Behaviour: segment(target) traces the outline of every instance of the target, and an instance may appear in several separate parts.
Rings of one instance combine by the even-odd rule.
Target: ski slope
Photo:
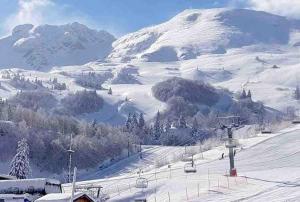
[[[145,171],[140,175],[148,179],[149,187],[144,189],[135,188],[137,173],[128,173],[113,175],[115,170],[112,169],[111,177],[97,180],[78,182],[77,185],[100,185],[104,187],[103,191],[111,196],[110,201],[131,201],[135,198],[140,197],[145,197],[150,201],[169,201],[169,196],[171,201],[268,201],[300,201],[300,140],[299,136],[300,132],[300,126],[294,126],[283,130],[275,134],[263,135],[262,134],[252,138],[241,140],[241,144],[244,149],[238,151],[235,158],[235,163],[238,173],[238,177],[227,177],[226,175],[229,165],[228,157],[222,160],[218,159],[221,153],[225,151],[224,145],[203,153],[204,160],[201,154],[195,155],[197,169],[197,173],[184,173],[183,168],[185,163],[180,161],[170,164],[170,167],[164,166],[160,168],[146,170],[149,166],[145,163]],[[67,192],[71,190],[68,184],[64,188]],[[127,167],[132,163],[129,160]],[[169,152],[165,151],[167,156]]]

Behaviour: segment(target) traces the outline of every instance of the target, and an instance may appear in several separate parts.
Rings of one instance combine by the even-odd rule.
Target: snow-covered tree
[[[112,95],[112,91],[111,86],[108,91],[108,94],[111,95]]]
[[[161,131],[162,133],[161,129],[160,116],[160,112],[158,111],[156,116],[155,121],[153,128],[153,131],[155,140],[158,140],[161,135]]]
[[[184,117],[182,114],[178,120],[178,122],[177,127],[180,128],[187,128],[186,122]]]
[[[17,152],[13,159],[11,163],[11,169],[9,173],[9,175],[14,176],[18,179],[25,179],[29,176],[30,172],[29,157],[28,158],[29,152],[29,147],[26,139],[23,139],[19,141],[18,144]]]
[[[165,132],[167,132],[171,129],[172,125],[172,120],[171,122],[170,118],[168,118],[165,124]]]
[[[138,122],[135,112],[132,116],[131,123],[131,127],[133,128],[137,128],[138,126]]]
[[[248,89],[247,98],[250,98],[251,100],[252,96],[251,91],[249,90]]]
[[[192,136],[196,136],[199,126],[198,122],[196,118],[194,118],[192,126],[191,134]]]
[[[144,129],[145,123],[145,119],[144,121],[143,113],[140,113],[138,123],[138,127],[142,129],[143,127]]]
[[[131,113],[129,113],[126,121],[125,124],[127,131],[131,131],[132,127],[130,126],[132,126],[131,122],[132,124],[132,120]]]
[[[240,94],[240,99],[245,99],[247,96],[245,89],[243,89],[241,96]]]
[[[295,91],[295,98],[296,100],[300,100],[300,89],[298,85],[297,84]]]

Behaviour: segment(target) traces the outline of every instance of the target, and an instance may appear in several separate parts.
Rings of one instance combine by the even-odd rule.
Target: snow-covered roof
[[[6,180],[17,179],[13,176],[5,175],[6,174],[0,174],[0,180]]]
[[[53,193],[61,192],[61,184],[58,180],[42,178],[37,178],[33,179],[28,179],[8,180],[0,180],[0,193],[10,194],[21,193],[42,192],[51,193],[55,192]],[[12,189],[12,187],[14,188],[16,189]]]
[[[71,197],[71,193],[50,193],[52,194],[48,194],[36,200],[36,202],[69,202]],[[91,201],[96,201],[93,198],[86,194],[81,192],[78,192],[74,193],[74,200],[75,200],[83,196],[85,196],[91,199]]]

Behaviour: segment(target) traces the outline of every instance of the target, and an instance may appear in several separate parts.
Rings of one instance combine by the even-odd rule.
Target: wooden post
[[[156,185],[155,187],[155,193],[154,197],[155,201],[156,202]]]
[[[156,167],[155,169],[155,180],[157,184],[157,178]]]
[[[189,200],[188,197],[188,191],[186,186],[186,199]]]
[[[228,190],[229,188],[229,179],[228,175],[226,175],[227,179],[227,180]]]
[[[210,190],[210,181],[209,172],[209,168],[208,170],[208,190]]]
[[[170,197],[170,193],[168,191],[168,196],[169,202],[171,202]]]
[[[200,142],[199,149],[200,147],[201,158],[204,159],[202,148],[201,144]]]
[[[200,197],[200,195],[199,184],[198,182],[197,189],[198,193],[198,197]]]

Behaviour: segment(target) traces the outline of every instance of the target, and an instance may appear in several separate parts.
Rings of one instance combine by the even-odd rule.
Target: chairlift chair
[[[193,173],[197,172],[196,165],[193,163],[186,163],[184,166],[184,172],[187,173]]]
[[[292,122],[292,124],[300,124],[300,117],[296,117]]]
[[[134,199],[134,202],[147,202],[147,199],[145,198],[138,198]]]
[[[146,178],[140,177],[138,179],[137,177],[136,184],[136,188],[147,188],[148,186],[148,180]]]
[[[263,127],[261,131],[261,134],[271,134],[272,132],[272,130],[268,127]]]
[[[185,162],[190,162],[194,159],[186,153],[185,152],[182,156],[182,161]]]
[[[239,146],[240,145],[238,139],[229,138],[225,138],[222,140],[227,141],[225,143],[225,147],[228,148],[234,148]]]

